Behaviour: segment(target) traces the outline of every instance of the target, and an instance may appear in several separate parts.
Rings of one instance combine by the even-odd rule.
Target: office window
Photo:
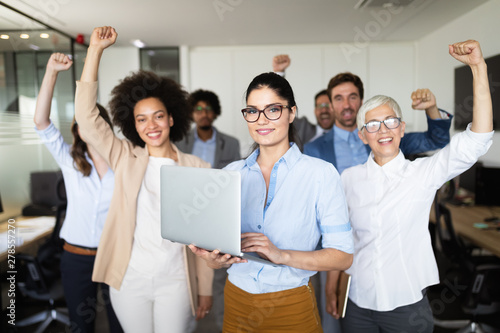
[[[57,164],[42,143],[34,130],[33,117],[38,94],[45,71],[47,61],[53,52],[58,52],[73,55],[74,65],[70,70],[59,73],[52,102],[51,119],[61,131],[66,141],[71,144],[70,126],[74,113],[75,81],[81,74],[86,47],[76,43],[74,39],[64,33],[53,29],[27,16],[13,10],[0,3],[0,154],[2,161],[0,168],[0,183],[2,190],[2,201],[4,213],[0,213],[0,220],[19,215],[23,206],[30,202],[29,179],[31,171],[58,170]]]
[[[179,51],[178,47],[165,47],[163,48],[146,48],[140,49],[140,68],[147,71],[151,71],[159,75],[168,77],[180,83]]]

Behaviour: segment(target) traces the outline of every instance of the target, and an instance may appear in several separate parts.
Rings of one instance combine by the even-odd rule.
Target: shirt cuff
[[[354,246],[353,241],[352,230],[348,231],[322,234],[322,248],[333,248],[349,254],[354,254]]]
[[[36,126],[34,128],[36,132],[40,137],[41,141],[45,143],[49,143],[54,141],[57,140],[58,136],[59,136],[59,132],[51,120],[50,123],[48,127],[42,130],[37,129]]]
[[[446,120],[451,119],[452,115],[446,111],[439,109],[439,112],[442,120]]]
[[[475,142],[480,144],[484,144],[492,140],[493,135],[494,131],[482,133],[473,132],[470,128],[472,123],[469,123],[467,126],[466,131],[465,131],[470,138]]]

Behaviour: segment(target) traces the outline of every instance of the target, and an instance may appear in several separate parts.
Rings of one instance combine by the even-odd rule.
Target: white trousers
[[[122,327],[126,333],[168,332],[177,333],[182,333],[194,331],[195,323],[191,310],[187,282],[185,276],[181,278],[175,279],[171,277],[159,276],[146,276],[135,270],[129,266],[123,280],[120,291],[110,287],[110,294],[113,307]]]

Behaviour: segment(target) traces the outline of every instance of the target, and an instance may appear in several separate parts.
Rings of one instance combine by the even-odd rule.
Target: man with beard
[[[362,142],[357,133],[356,116],[362,104],[364,91],[361,79],[357,75],[348,72],[338,74],[329,81],[327,91],[335,119],[333,130],[304,146],[304,154],[320,158],[333,164],[341,174],[346,168],[366,162],[370,152],[370,148]],[[449,142],[449,129],[451,125],[451,115],[437,108],[435,96],[429,89],[418,89],[412,93],[412,107],[416,110],[425,110],[427,117],[428,128],[427,132],[410,133],[405,135],[402,139],[400,148],[405,155],[417,154],[442,148]]]
[[[333,164],[340,174],[347,168],[366,162],[370,153],[370,148],[362,142],[358,135],[356,120],[357,114],[362,104],[364,93],[363,83],[357,75],[347,72],[338,74],[329,81],[327,91],[335,119],[335,123],[332,130],[315,140],[306,144],[304,148],[304,154],[323,159]],[[427,116],[428,132],[408,133],[401,139],[400,148],[404,155],[417,154],[442,148],[450,141],[449,131],[452,116],[446,112],[437,108],[435,96],[429,89],[418,89],[411,94],[412,108],[416,110],[425,110]],[[326,297],[325,292],[326,272],[320,272],[320,296],[318,300],[323,329],[328,333],[340,332],[340,328],[335,319],[326,313]]]
[[[175,143],[178,148],[183,152],[192,154],[210,163],[212,167],[220,169],[232,162],[240,159],[240,150],[239,141],[235,138],[218,131],[212,124],[221,113],[221,109],[219,100],[216,94],[210,91],[200,89],[191,93],[188,100],[191,107],[191,117],[196,125],[194,129],[189,132],[183,140]]]

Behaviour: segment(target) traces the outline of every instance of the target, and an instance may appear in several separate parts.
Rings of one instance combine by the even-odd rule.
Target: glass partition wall
[[[51,120],[61,131],[67,142],[71,142],[70,126],[74,113],[74,99],[75,79],[80,76],[87,47],[76,43],[74,39],[10,8],[0,5],[0,171],[0,193],[2,197],[4,213],[0,213],[0,221],[20,214],[22,207],[30,202],[29,180],[31,171],[56,170],[58,167],[35,133],[33,119],[37,95],[45,72],[46,63],[53,52],[61,52],[72,56],[74,64],[70,70],[59,74],[52,103]]]

